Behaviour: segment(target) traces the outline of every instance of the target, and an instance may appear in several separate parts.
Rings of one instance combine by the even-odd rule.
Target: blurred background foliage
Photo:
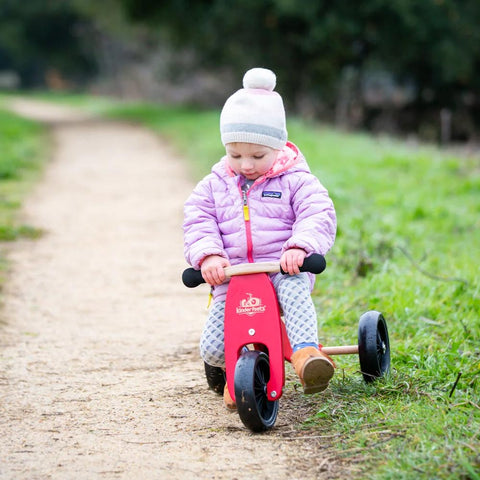
[[[277,88],[286,101],[289,112],[330,122],[343,127],[400,134],[411,133],[430,141],[476,141],[480,115],[480,1],[472,0],[386,0],[297,2],[293,0],[163,0],[27,0],[0,0],[0,87],[71,89],[164,103],[182,103],[213,107],[220,106],[228,94],[240,87],[243,71],[254,66],[265,66],[277,72]]]

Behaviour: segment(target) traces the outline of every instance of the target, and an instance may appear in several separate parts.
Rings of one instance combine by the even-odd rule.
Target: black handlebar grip
[[[196,270],[193,268],[187,268],[182,275],[182,281],[185,286],[189,288],[194,288],[205,282],[202,275],[200,270]]]
[[[302,266],[300,270],[308,272],[315,274],[321,274],[326,268],[326,261],[324,256],[320,254],[313,254],[308,257],[306,257]]]
[[[305,258],[303,264],[300,268],[300,272],[309,272],[315,274],[320,274],[325,270],[326,266],[326,261],[324,256],[320,254],[313,254]],[[281,269],[281,270],[282,275],[287,273]]]

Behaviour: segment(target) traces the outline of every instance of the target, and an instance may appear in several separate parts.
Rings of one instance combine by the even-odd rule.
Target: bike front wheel
[[[241,354],[236,364],[235,371],[235,380],[234,384],[236,401],[238,413],[243,424],[253,432],[260,432],[265,431],[273,427],[277,417],[279,405],[278,400],[274,401],[269,400],[267,394],[267,384],[270,378],[270,368],[268,356],[264,353],[259,351],[248,351]]]

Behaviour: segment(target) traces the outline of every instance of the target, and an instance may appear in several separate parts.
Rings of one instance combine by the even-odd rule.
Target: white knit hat
[[[260,68],[254,68],[246,72],[243,78],[243,87],[228,98],[221,112],[220,121],[221,140],[224,145],[234,142],[254,143],[281,150],[286,144],[287,136],[285,112],[281,96],[274,90],[276,83],[276,76],[271,70]]]

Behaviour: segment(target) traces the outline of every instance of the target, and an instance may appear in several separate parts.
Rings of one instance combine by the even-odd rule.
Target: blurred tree
[[[108,78],[116,93],[131,89],[132,83],[137,82],[139,92],[151,91],[150,97],[157,98],[158,91],[153,84],[172,80],[185,91],[190,78],[201,69],[225,74],[218,83],[210,82],[210,105],[223,86],[228,92],[239,86],[238,79],[247,68],[260,65],[273,69],[278,74],[278,88],[291,109],[348,125],[385,128],[389,125],[421,130],[424,124],[439,123],[439,112],[443,110],[445,123],[452,123],[452,135],[470,137],[480,123],[480,4],[477,0],[367,0],[352,2],[348,0],[300,2],[293,0],[106,0],[94,0],[0,0],[0,69],[13,69],[21,74],[24,86],[43,83],[46,76],[52,84],[60,84],[63,77],[86,78],[97,70],[102,79]],[[201,83],[199,78],[188,87],[196,89]],[[136,67],[136,80],[130,80]],[[145,88],[147,78],[151,88]]]
[[[81,39],[81,32],[82,24],[87,23],[88,19],[80,14],[68,1],[56,0],[29,0],[25,2],[19,2],[15,0],[0,0],[0,68],[13,70],[19,73],[23,86],[34,86],[43,85],[48,80],[59,86],[68,79],[82,80],[95,71],[95,64],[88,52],[83,50]]]
[[[233,65],[238,73],[253,65],[266,65],[278,73],[280,90],[298,107],[306,97],[309,105],[317,97],[331,113],[337,108],[345,74],[351,90],[354,86],[360,96],[363,82],[371,73],[388,71],[395,83],[414,85],[415,109],[444,108],[455,109],[479,107],[480,75],[480,2],[475,0],[368,0],[353,2],[347,0],[304,2],[292,0],[190,0],[119,0],[133,20],[143,22],[156,29],[160,28],[175,45],[188,45],[195,49],[200,59],[213,65]]]

